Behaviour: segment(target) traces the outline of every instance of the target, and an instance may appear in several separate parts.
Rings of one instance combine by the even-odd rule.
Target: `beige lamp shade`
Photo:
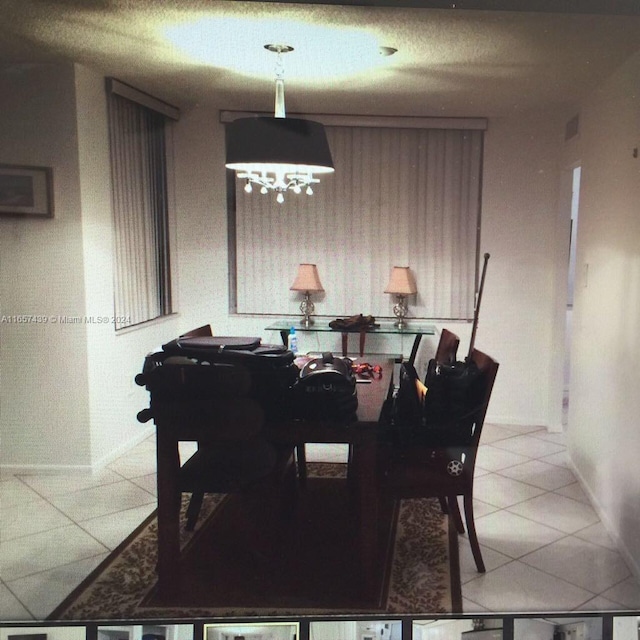
[[[393,294],[408,295],[417,293],[417,287],[412,273],[409,267],[404,267],[394,266],[392,269],[389,282],[384,292]]]
[[[320,281],[318,270],[315,264],[304,263],[299,265],[297,274],[293,284],[291,285],[290,290],[296,291],[313,292],[320,292],[324,291],[323,287]]]

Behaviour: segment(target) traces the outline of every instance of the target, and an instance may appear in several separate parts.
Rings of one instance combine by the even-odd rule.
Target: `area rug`
[[[195,533],[188,533],[181,527],[185,592],[175,601],[165,604],[158,600],[156,592],[156,564],[157,520],[153,513],[49,615],[48,620],[169,619],[334,615],[374,613],[415,614],[461,613],[461,598],[457,533],[447,517],[443,515],[438,500],[426,499],[404,500],[380,521],[391,523],[380,528],[379,592],[373,601],[362,596],[359,591],[356,548],[350,547],[349,539],[356,539],[350,527],[348,492],[343,491],[345,464],[309,463],[309,486],[301,498],[304,508],[295,536],[283,538],[281,548],[290,551],[275,566],[267,563],[264,567],[238,545],[234,548],[233,505],[230,495],[210,494],[206,496]],[[183,501],[183,518],[186,505],[187,495]]]

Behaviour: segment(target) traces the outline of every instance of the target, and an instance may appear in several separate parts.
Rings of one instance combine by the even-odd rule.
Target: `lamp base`
[[[397,302],[393,308],[393,312],[397,319],[397,321],[393,324],[399,329],[404,329],[407,325],[406,318],[408,311],[408,307],[406,301],[406,296],[398,293],[397,298]]]
[[[304,295],[304,299],[300,305],[300,311],[302,312],[303,316],[301,323],[302,326],[307,328],[314,324],[313,318],[311,317],[315,309],[314,304],[310,299],[310,293],[306,291]]]

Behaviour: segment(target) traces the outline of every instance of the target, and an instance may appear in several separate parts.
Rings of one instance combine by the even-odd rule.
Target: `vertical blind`
[[[336,173],[322,176],[313,196],[286,193],[283,205],[276,203],[274,194],[245,193],[239,180],[235,188],[235,217],[230,221],[235,231],[236,313],[296,315],[300,298],[289,290],[299,263],[316,263],[326,293],[314,296],[317,314],[338,317],[360,313],[391,317],[393,301],[384,291],[393,265],[410,267],[416,278],[418,294],[410,300],[410,316],[437,319],[469,319],[473,316],[480,214],[480,196],[483,134],[481,130],[383,128],[328,126],[327,131]]]
[[[109,93],[109,113],[115,243],[115,305],[116,329],[150,320],[171,312],[171,286],[170,279],[165,128],[166,119],[162,114],[115,94]]]

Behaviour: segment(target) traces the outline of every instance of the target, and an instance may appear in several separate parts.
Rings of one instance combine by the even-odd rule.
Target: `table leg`
[[[422,335],[421,333],[416,333],[410,356],[408,363],[412,365],[415,363],[415,359],[417,355],[418,350]]]
[[[180,588],[179,561],[180,552],[179,531],[179,519],[181,495],[179,490],[178,479],[180,464],[178,444],[174,436],[170,434],[168,429],[157,428],[157,495],[158,506],[157,510],[158,530],[158,561],[157,565],[158,579],[158,590],[160,598],[167,598],[179,592]]]
[[[346,357],[348,352],[348,333],[346,332],[342,332],[341,336],[342,340],[342,353],[343,357]]]
[[[378,598],[376,576],[378,545],[378,511],[375,470],[376,466],[376,442],[354,443],[352,450],[352,471],[356,485],[356,491],[359,519],[358,523],[361,554],[361,564],[364,583],[367,597]]]
[[[366,330],[362,330],[364,331],[360,331],[359,338],[359,353],[360,357],[363,357],[364,353],[365,342],[366,336]]]

